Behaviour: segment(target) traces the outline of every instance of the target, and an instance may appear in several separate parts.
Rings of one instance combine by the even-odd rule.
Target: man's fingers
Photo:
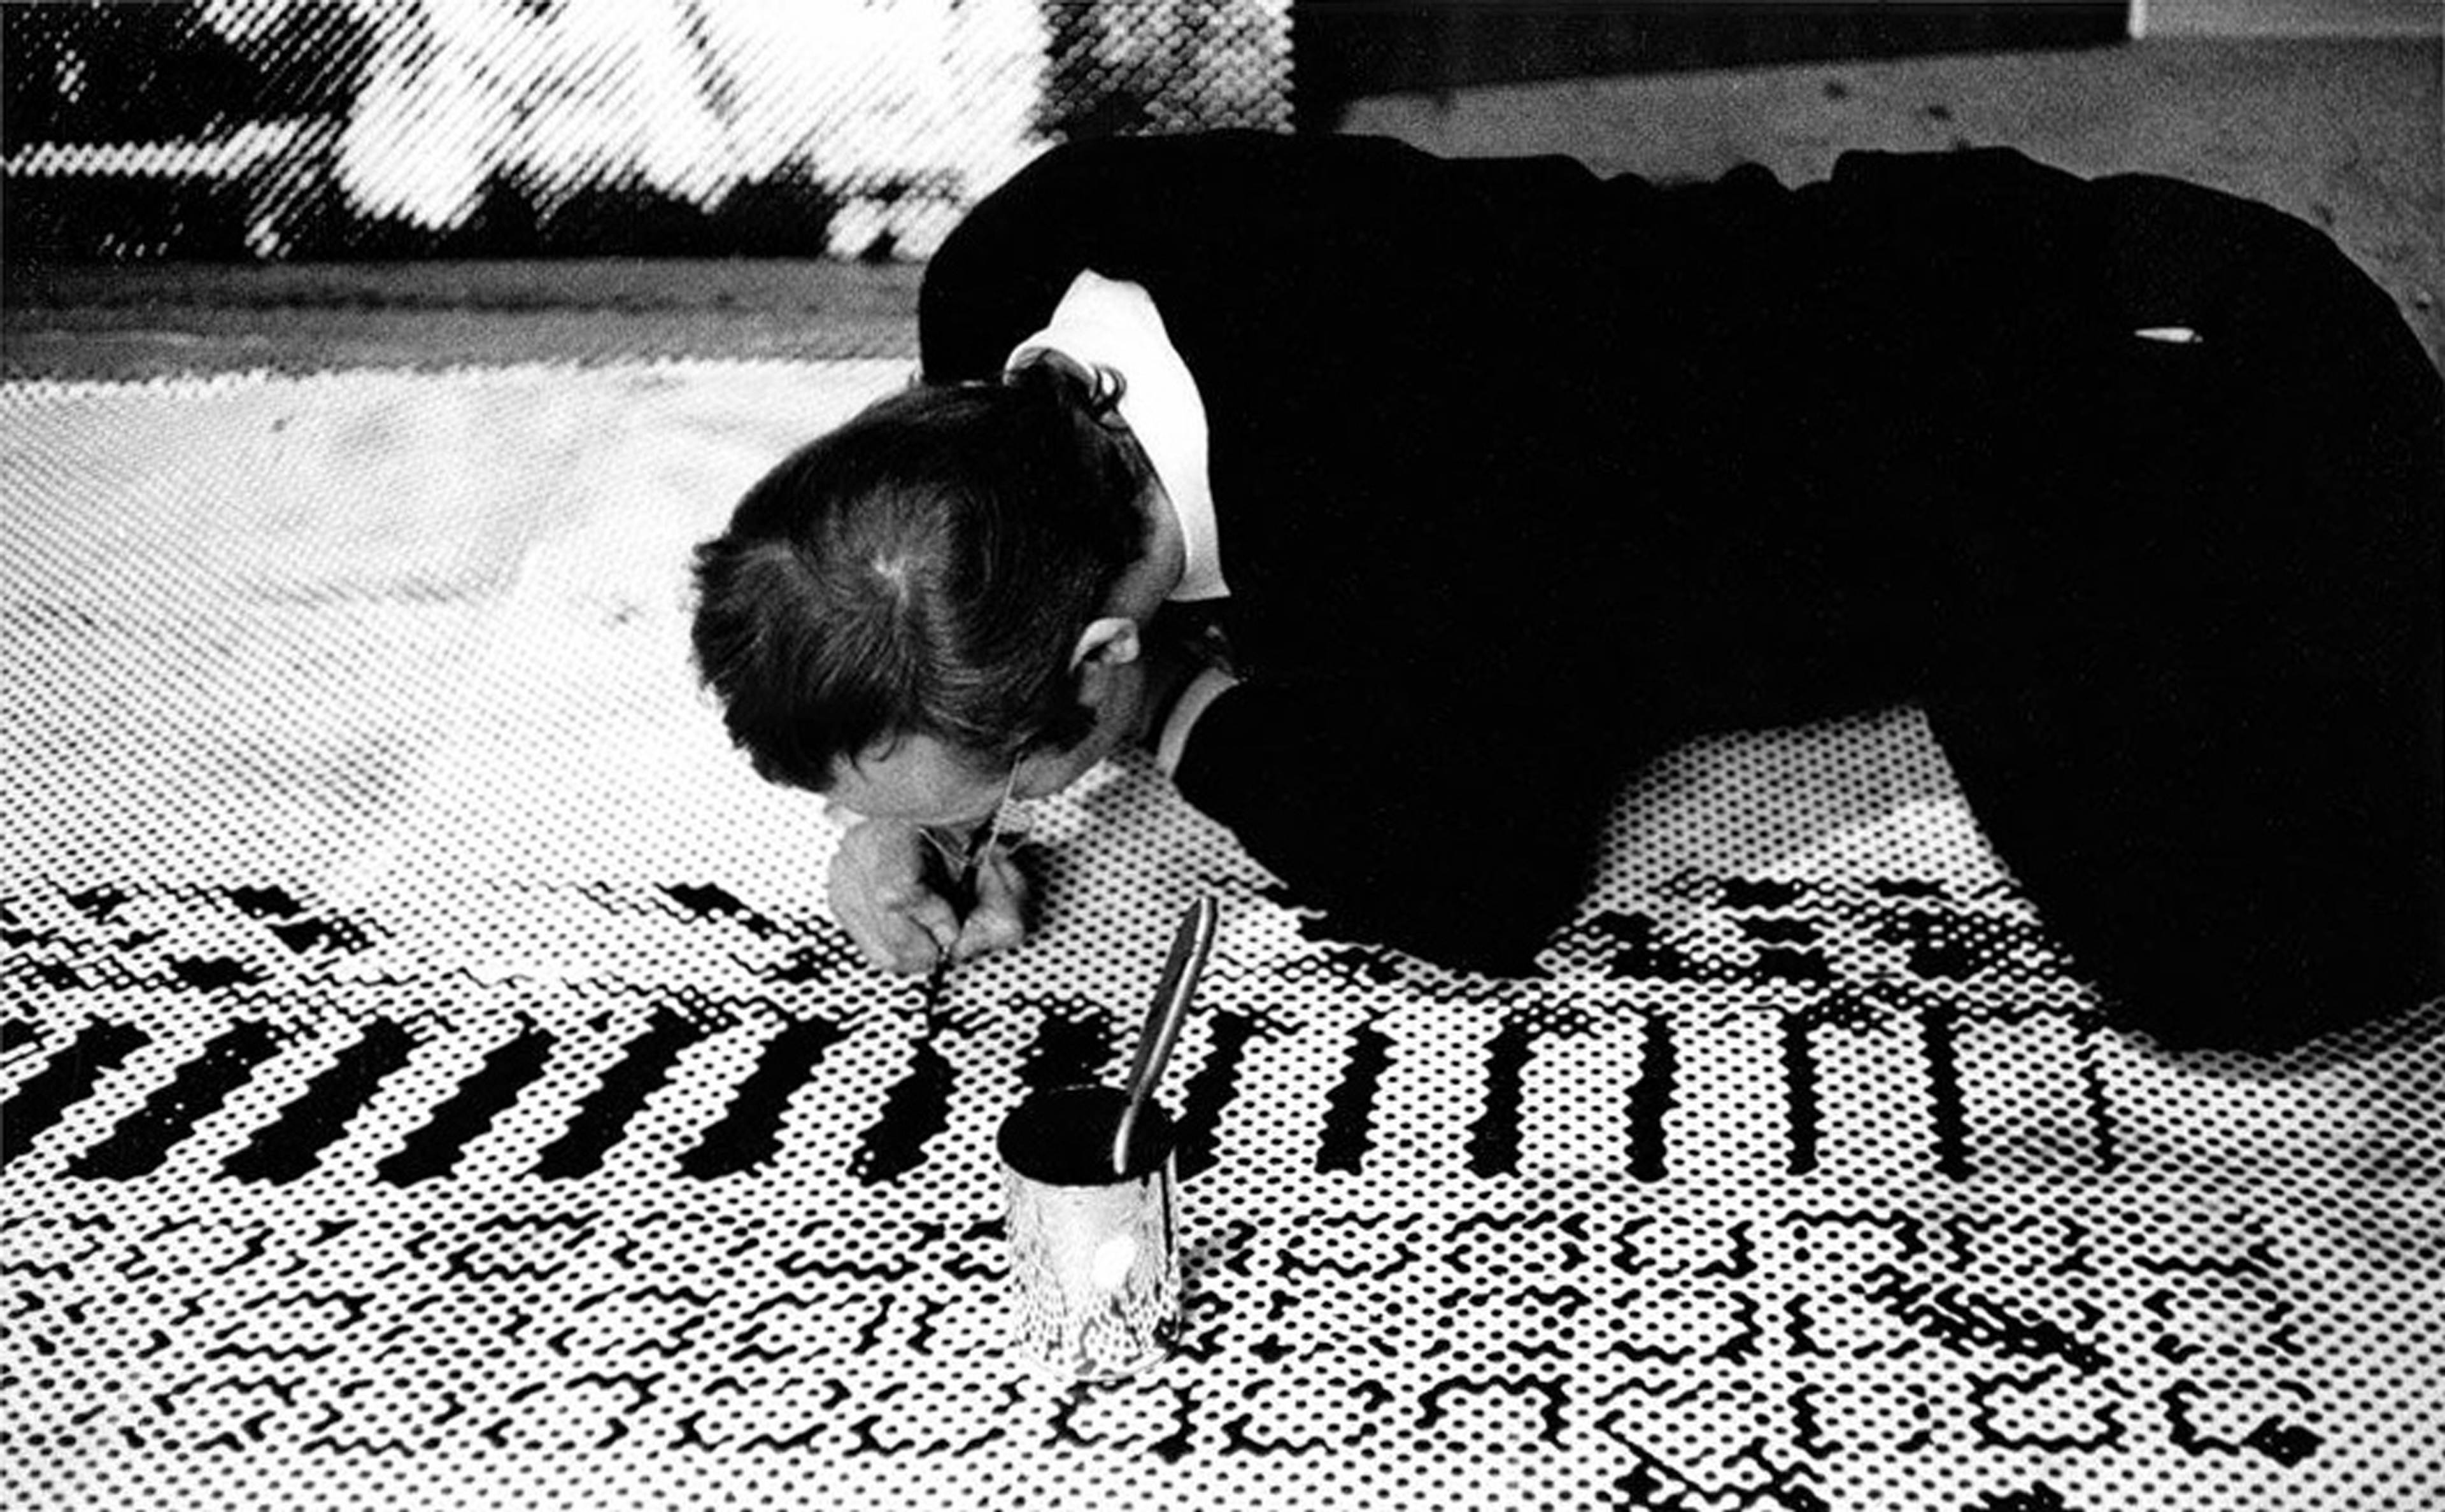
[[[934,955],[940,951],[952,949],[961,935],[961,919],[946,900],[930,891],[925,891],[919,900],[899,909],[898,917],[907,922],[932,948],[924,950],[924,964],[930,965]]]
[[[1025,937],[1028,888],[1024,874],[1006,852],[990,852],[980,865],[977,873],[976,905],[965,918],[956,945],[956,957],[964,959],[1018,944]]]
[[[897,974],[911,974],[930,969],[945,948],[940,936],[903,913],[883,914],[863,927],[852,925],[848,930],[861,956],[873,967]]]
[[[907,827],[870,822],[852,828],[833,859],[828,887],[834,915],[865,960],[877,969],[905,974],[926,970],[960,940],[960,918],[949,903],[926,884],[921,844]]]

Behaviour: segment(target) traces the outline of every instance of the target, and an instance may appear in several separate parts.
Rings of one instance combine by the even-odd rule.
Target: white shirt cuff
[[[1216,698],[1237,684],[1237,679],[1216,668],[1202,668],[1179,695],[1162,728],[1156,749],[1158,768],[1167,776],[1175,775],[1184,757],[1189,734],[1198,718]]]

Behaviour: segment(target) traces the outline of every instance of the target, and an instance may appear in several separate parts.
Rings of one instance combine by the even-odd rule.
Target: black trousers
[[[2114,333],[2064,401],[2068,434],[2042,489],[1986,543],[1993,559],[2023,564],[1980,585],[1998,635],[1930,694],[1931,719],[1982,825],[2081,972],[2099,980],[2116,1016],[2175,1046],[2274,1047],[2416,1005],[2445,991],[2445,385],[2386,296],[2318,232],[2265,207],[2163,178],[2119,177],[2092,184],[2094,276]]]

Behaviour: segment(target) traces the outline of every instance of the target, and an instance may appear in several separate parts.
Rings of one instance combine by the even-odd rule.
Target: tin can
[[[1125,1167],[1115,1171],[1111,1148],[1126,1101],[1121,1091],[1104,1086],[1070,1086],[1035,1092],[1003,1121],[997,1143],[1005,1175],[1012,1353],[1035,1366],[1082,1380],[1124,1377],[1167,1353],[1178,1332],[1181,1281],[1175,1210],[1174,1129],[1168,1114],[1151,1101],[1140,1112]]]

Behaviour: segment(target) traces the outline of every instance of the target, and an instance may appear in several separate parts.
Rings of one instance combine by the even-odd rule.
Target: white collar
[[[1016,366],[1027,353],[1051,349],[1084,364],[1109,367],[1123,375],[1124,389],[1116,408],[1147,456],[1181,529],[1185,559],[1183,578],[1169,597],[1173,602],[1225,598],[1208,464],[1208,434],[1205,412],[1192,375],[1171,344],[1159,312],[1144,287],[1087,271],[1076,275],[1045,328],[1018,345],[1006,366]]]

